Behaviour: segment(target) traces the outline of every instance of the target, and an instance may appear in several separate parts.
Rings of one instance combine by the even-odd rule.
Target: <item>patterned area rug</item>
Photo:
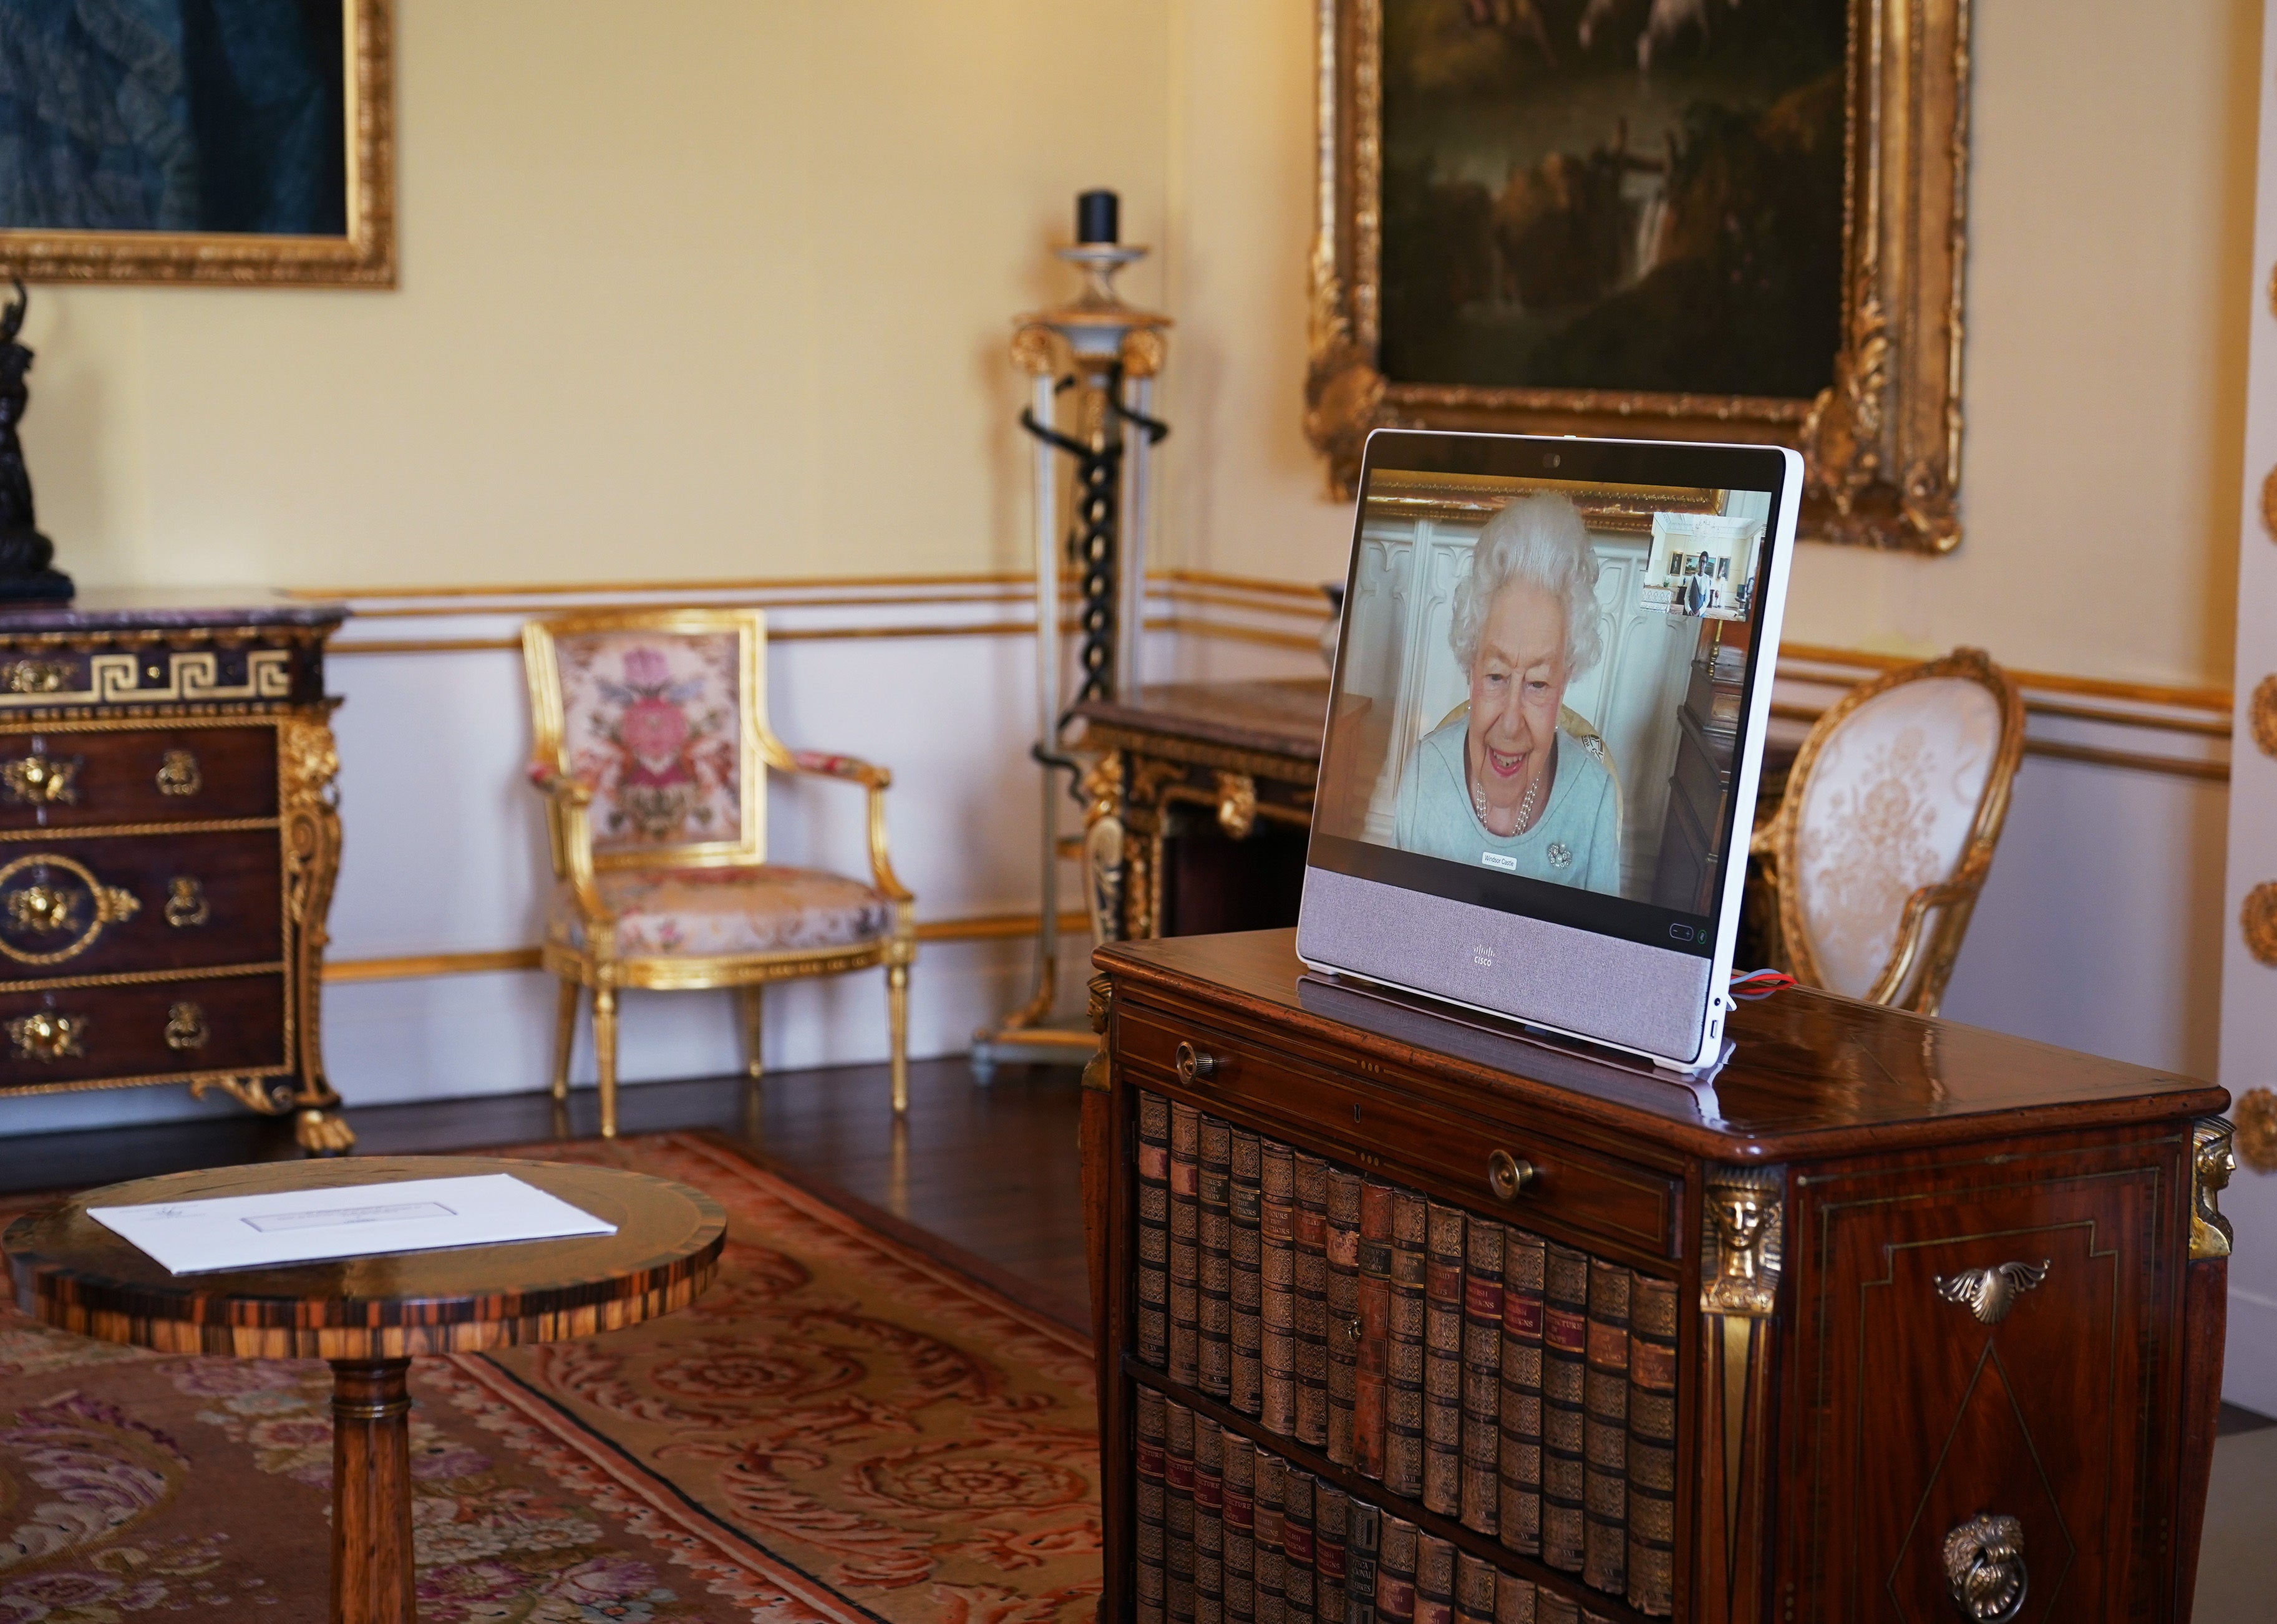
[[[703,1137],[673,1135],[596,1144],[525,1146],[504,1154],[630,1166],[704,1188],[728,1210],[730,1234],[719,1281],[689,1311],[600,1339],[415,1362],[412,1461],[422,1624],[693,1624],[698,1620],[942,1620],[946,1624],[1070,1624],[1092,1618],[1100,1582],[1096,1441],[1090,1347],[1082,1336],[858,1222]],[[328,1605],[329,1371],[322,1363],[159,1357],[51,1332],[0,1308],[0,1624],[144,1624],[187,1609],[291,1621],[324,1617]]]

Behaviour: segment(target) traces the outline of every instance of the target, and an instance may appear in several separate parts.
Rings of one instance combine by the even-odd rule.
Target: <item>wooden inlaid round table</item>
[[[434,1157],[267,1164],[163,1176],[88,1191],[48,1211],[19,1218],[1,1236],[19,1308],[47,1324],[103,1339],[175,1354],[327,1359],[334,1369],[331,1618],[339,1624],[415,1624],[407,1375],[410,1357],[571,1339],[636,1324],[683,1308],[712,1283],[725,1240],[726,1214],[709,1196],[672,1181],[618,1169],[492,1158]],[[491,1173],[508,1173],[618,1227],[614,1235],[532,1241],[179,1277],[87,1215],[87,1209]]]

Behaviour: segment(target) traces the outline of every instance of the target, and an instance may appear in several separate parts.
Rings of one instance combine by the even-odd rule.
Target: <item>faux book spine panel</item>
[[[1198,1215],[1199,1227],[1198,1386],[1221,1402],[1230,1399],[1230,1295],[1231,1237],[1229,1200],[1230,1179],[1230,1127],[1221,1119],[1203,1115],[1199,1127]]]
[[[1198,1372],[1199,1300],[1199,1255],[1198,1165],[1199,1113],[1192,1107],[1174,1103],[1170,1110],[1169,1277],[1169,1324],[1168,1373],[1171,1380],[1188,1386],[1196,1385]]]
[[[1141,1092],[1137,1101],[1137,1195],[1135,1344],[1138,1358],[1157,1369],[1166,1369],[1168,1359],[1169,1290],[1169,1103],[1161,1097]]]

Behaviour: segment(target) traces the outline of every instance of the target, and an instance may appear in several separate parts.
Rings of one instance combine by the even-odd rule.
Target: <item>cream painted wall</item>
[[[1795,564],[1786,626],[1795,641],[1922,653],[1973,641],[2019,668],[2220,686],[2229,679],[2253,171],[2259,0],[1977,0],[1976,15],[1962,550],[1938,560],[1809,545]],[[1320,474],[1298,432],[1312,183],[1312,5],[1305,0],[1174,4],[1169,204],[1177,230],[1169,282],[1179,330],[1166,390],[1184,439],[1167,461],[1176,489],[1166,505],[1189,562],[1213,569],[1311,580],[1341,574],[1349,515],[1319,498]]]
[[[1070,291],[1041,247],[1067,234],[1074,192],[1100,183],[1124,192],[1128,235],[1160,238],[1166,37],[1160,0],[397,0],[400,286],[394,292],[40,288],[26,337],[40,350],[26,438],[47,528],[82,583],[330,584],[631,580],[1007,568],[1026,555],[1023,464],[1012,426],[1024,383],[1004,357],[1012,315]],[[1160,279],[1142,266],[1131,291],[1158,299]]]

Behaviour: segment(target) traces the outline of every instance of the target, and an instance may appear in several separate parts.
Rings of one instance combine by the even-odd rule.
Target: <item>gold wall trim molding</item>
[[[326,984],[340,984],[541,969],[543,948],[531,946],[488,951],[439,952],[331,960],[324,966],[323,979]],[[918,922],[915,934],[920,942],[956,942],[1014,939],[1034,935],[1040,922],[1036,913],[1015,913]],[[1061,929],[1063,933],[1084,934],[1090,929],[1087,914],[1073,912],[1062,914]],[[186,971],[184,975],[209,975],[217,971]]]

